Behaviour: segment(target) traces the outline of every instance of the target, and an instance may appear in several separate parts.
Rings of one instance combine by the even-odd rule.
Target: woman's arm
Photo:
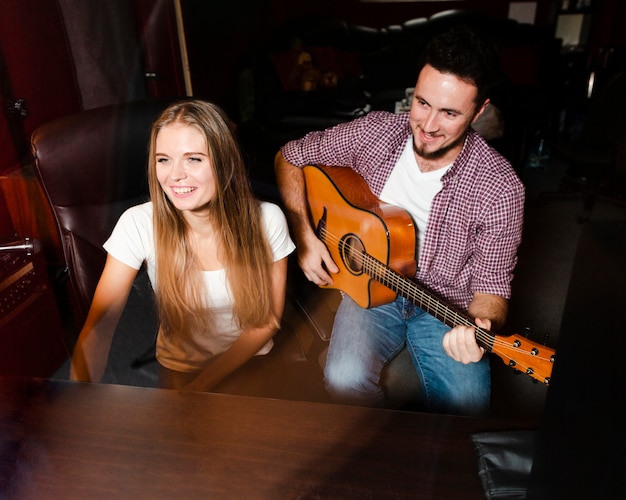
[[[286,288],[287,266],[287,257],[273,263],[271,274],[272,278],[273,302],[273,319],[271,323],[265,326],[243,331],[237,340],[232,344],[228,350],[211,361],[185,389],[204,392],[212,390],[216,385],[255,355],[274,335],[280,327],[280,321],[284,308]]]
[[[100,382],[103,377],[114,332],[125,305],[133,283],[138,271],[108,255],[105,266],[97,286],[87,318],[81,331],[72,356],[70,375],[71,380]]]

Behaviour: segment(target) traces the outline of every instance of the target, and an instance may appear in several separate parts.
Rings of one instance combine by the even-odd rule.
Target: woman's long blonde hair
[[[272,293],[271,276],[272,256],[262,223],[259,203],[252,192],[244,163],[232,124],[223,111],[213,104],[198,100],[177,102],[165,109],[153,125],[150,139],[148,177],[150,193],[154,208],[153,218],[156,258],[156,284],[155,291],[161,327],[165,334],[188,334],[193,331],[204,331],[211,326],[211,317],[206,308],[207,293],[198,260],[193,254],[186,222],[180,211],[175,208],[161,188],[156,175],[155,147],[157,135],[162,128],[174,123],[182,123],[198,128],[206,138],[209,159],[216,185],[216,192],[210,204],[209,218],[220,237],[217,247],[221,249],[219,257],[224,266],[234,301],[234,315],[241,329],[263,326],[272,320]]]

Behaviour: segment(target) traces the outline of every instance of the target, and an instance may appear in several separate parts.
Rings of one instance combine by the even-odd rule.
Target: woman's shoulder
[[[134,205],[128,208],[126,212],[137,214],[152,215],[153,211],[153,203],[150,201],[146,201],[146,202]]]
[[[153,215],[153,206],[151,202],[146,202],[140,204],[131,206],[124,211],[119,218],[116,224],[117,229],[128,234],[141,234],[150,238],[152,233],[153,223],[152,225]]]
[[[273,251],[275,260],[280,259],[290,254],[295,248],[290,236],[287,222],[285,214],[277,204],[266,201],[260,201],[261,215],[267,238]]]
[[[263,214],[268,214],[270,215],[282,213],[282,209],[278,205],[277,203],[269,201],[263,200],[259,200],[259,205]]]
[[[261,216],[265,221],[286,220],[286,218],[282,209],[279,205],[273,202],[267,201],[260,201],[259,203],[261,211]]]
[[[131,206],[124,211],[120,219],[140,221],[143,220],[151,220],[153,213],[153,205],[151,201]]]

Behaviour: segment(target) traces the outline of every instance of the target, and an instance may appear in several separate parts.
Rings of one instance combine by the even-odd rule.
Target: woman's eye
[[[168,160],[168,158],[157,158],[157,163],[166,163]]]

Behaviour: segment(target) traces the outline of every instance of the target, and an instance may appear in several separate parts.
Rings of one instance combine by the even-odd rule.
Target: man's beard
[[[418,156],[427,160],[436,160],[441,158],[445,156],[448,152],[456,147],[460,144],[464,142],[465,138],[470,127],[468,127],[463,134],[458,137],[455,141],[439,149],[432,151],[427,151],[423,148],[418,147],[415,141],[415,138],[413,138],[413,150]]]

